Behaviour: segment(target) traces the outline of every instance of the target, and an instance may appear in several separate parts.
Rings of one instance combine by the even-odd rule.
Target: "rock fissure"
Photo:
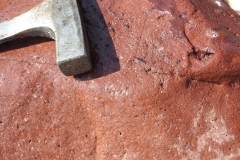
[[[188,56],[192,56],[201,61],[204,60],[205,60],[213,56],[215,53],[210,52],[208,51],[196,50],[194,46],[192,49],[192,52],[188,53]]]

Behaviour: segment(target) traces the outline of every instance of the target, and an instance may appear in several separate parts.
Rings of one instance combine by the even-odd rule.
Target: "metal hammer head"
[[[82,23],[81,17],[76,0],[46,0],[31,10],[9,21],[4,22],[0,24],[0,43],[13,39],[18,38],[29,36],[37,36],[48,37],[56,40],[56,46],[57,54],[56,52],[57,62],[58,67],[62,72],[63,74],[68,76],[73,75],[79,74],[91,70],[91,63],[86,36],[84,31],[84,27]]]

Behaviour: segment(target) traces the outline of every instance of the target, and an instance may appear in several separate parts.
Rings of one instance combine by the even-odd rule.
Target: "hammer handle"
[[[51,5],[51,0],[45,0],[43,3],[27,12],[19,16],[14,18],[11,20],[0,23],[0,44],[17,38],[22,38],[28,36],[40,36],[55,39],[54,31],[53,30],[49,28],[54,28],[53,25],[51,17],[51,9],[52,3]]]

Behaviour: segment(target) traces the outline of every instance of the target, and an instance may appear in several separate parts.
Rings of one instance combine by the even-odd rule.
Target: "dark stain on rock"
[[[136,56],[136,60],[137,60],[142,63],[145,64],[146,64],[146,61],[144,59],[137,57]]]
[[[179,38],[184,38],[184,35],[182,31],[184,27],[184,23],[186,22],[186,17],[184,13],[180,13],[177,9],[176,4],[174,0],[161,1],[157,0],[147,0],[150,2],[154,4],[154,8],[152,9],[156,9],[162,11],[169,11],[172,15],[174,18],[175,16],[174,20],[172,20],[168,21],[172,24],[170,29],[172,32],[174,37]]]
[[[192,52],[191,52],[187,55],[192,56],[201,61],[204,60],[206,60],[214,55],[215,53],[208,51],[196,50],[195,47],[193,47]]]

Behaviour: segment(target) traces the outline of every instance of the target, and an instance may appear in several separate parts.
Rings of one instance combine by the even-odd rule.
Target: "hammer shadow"
[[[113,42],[109,33],[109,32],[108,28],[101,11],[96,0],[78,0],[79,8],[82,12],[84,24],[85,24],[85,28],[87,35],[91,57],[92,64],[92,68],[89,72],[74,76],[76,80],[85,81],[102,77],[111,74],[120,70],[120,65]]]
[[[10,41],[5,42],[1,44],[0,45],[0,53],[2,53],[10,50],[14,50],[26,47],[33,45],[34,45],[46,42],[53,41],[52,39],[43,37],[23,37],[25,38],[15,39],[14,39]]]

